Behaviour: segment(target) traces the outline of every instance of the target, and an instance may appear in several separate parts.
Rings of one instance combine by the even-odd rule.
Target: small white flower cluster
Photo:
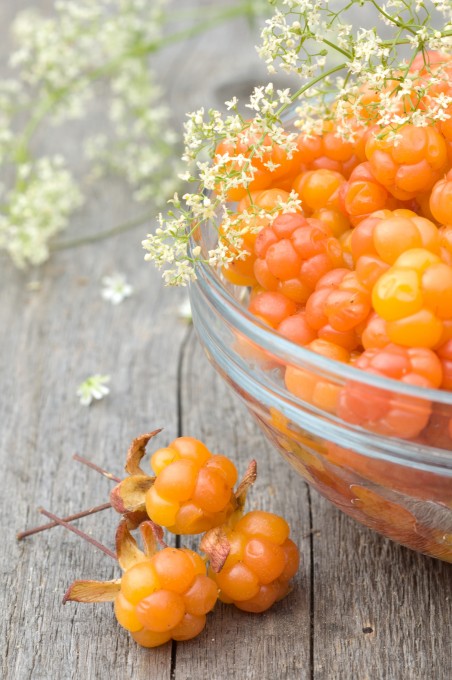
[[[76,393],[80,398],[80,405],[88,406],[95,400],[99,400],[108,394],[110,390],[106,385],[110,380],[110,376],[108,375],[94,374],[82,382],[79,386]]]
[[[114,305],[118,305],[125,299],[133,294],[133,286],[127,282],[125,275],[120,273],[117,273],[110,276],[106,276],[102,278],[102,283],[103,287],[101,293],[103,299],[110,302]]]
[[[196,262],[202,261],[213,267],[227,266],[235,259],[246,256],[242,249],[243,236],[250,228],[251,219],[258,216],[255,210],[241,212],[239,216],[228,207],[228,193],[239,187],[247,186],[255,179],[256,167],[252,160],[258,161],[260,166],[272,171],[280,166],[272,160],[272,152],[275,145],[286,152],[289,159],[296,148],[296,133],[286,133],[279,120],[279,112],[291,101],[287,90],[277,90],[270,84],[264,88],[257,87],[252,94],[248,105],[256,114],[250,123],[237,113],[237,100],[228,103],[229,108],[236,112],[225,117],[217,110],[200,110],[189,115],[185,128],[185,149],[183,158],[190,166],[183,178],[188,181],[200,181],[201,191],[183,194],[182,199],[176,194],[172,200],[173,208],[167,216],[159,215],[159,227],[143,241],[143,246],[147,252],[144,259],[152,261],[160,268],[164,268],[163,279],[167,285],[186,285],[196,278]],[[198,227],[217,220],[221,221],[223,236],[214,247],[204,251],[196,245],[189,255],[189,241],[198,239]],[[294,211],[297,200],[293,195],[287,204],[276,206],[275,212]],[[194,160],[197,179],[190,172]],[[214,158],[213,162],[200,160],[205,157]],[[269,214],[263,211],[261,217]]]
[[[189,115],[185,128],[185,150],[182,158],[188,169],[180,176],[186,181],[197,183],[197,191],[173,199],[173,207],[165,217],[160,215],[158,229],[143,242],[147,258],[165,270],[163,276],[166,283],[185,285],[196,277],[196,263],[228,267],[232,261],[246,257],[248,253],[243,244],[246,233],[260,228],[269,215],[254,205],[250,187],[260,171],[276,171],[279,165],[272,152],[275,144],[290,159],[296,146],[296,135],[285,132],[282,116],[290,104],[297,104],[295,128],[306,137],[323,133],[325,123],[334,125],[335,134],[351,142],[368,126],[375,125],[379,133],[397,142],[401,125],[410,124],[421,127],[449,119],[452,108],[452,67],[429,61],[428,52],[433,49],[448,55],[452,52],[452,3],[448,0],[388,0],[384,6],[376,0],[269,0],[277,8],[262,30],[262,44],[257,49],[272,74],[278,66],[287,73],[300,76],[302,84],[297,91],[277,90],[271,85],[256,88],[247,106],[254,114],[252,121],[246,121],[237,112],[237,97],[226,102],[227,114],[223,116],[219,111],[202,109]],[[207,246],[202,242],[203,226],[212,223],[218,227],[218,243]],[[361,15],[365,26],[373,15],[377,15],[384,27],[384,37],[380,36],[378,28],[356,28],[356,18]],[[233,204],[234,198],[247,192],[250,208],[237,213]],[[276,206],[275,212],[300,209],[297,195],[291,195],[285,206]],[[402,60],[404,50],[409,52],[409,60]],[[444,92],[438,92],[440,82]]]
[[[0,248],[8,252],[16,265],[41,264],[49,255],[49,240],[67,226],[72,212],[81,202],[80,193],[62,161],[46,158],[36,159],[31,144],[35,132],[45,124],[55,124],[86,116],[101,80],[104,111],[110,120],[99,123],[106,132],[86,141],[88,160],[92,163],[91,178],[100,178],[107,169],[120,174],[132,188],[136,200],[162,204],[178,185],[178,164],[174,159],[175,135],[170,126],[168,108],[162,104],[162,93],[149,64],[149,56],[166,43],[163,34],[166,0],[54,0],[52,14],[44,15],[35,10],[20,11],[12,28],[17,46],[9,61],[14,77],[0,81],[0,165],[8,169],[5,178],[10,189],[4,188],[0,215]]]
[[[20,164],[16,186],[2,196],[2,202],[7,208],[0,216],[0,248],[7,251],[16,265],[22,269],[28,263],[40,266],[49,256],[49,240],[66,226],[69,217],[82,203],[83,199],[62,157],[43,157],[34,162]]]
[[[426,0],[410,3],[400,0],[390,0],[383,6],[373,0],[357,0],[340,5],[337,1],[280,0],[281,7],[268,22],[262,33],[262,43],[258,51],[268,65],[270,73],[274,73],[277,64],[283,71],[296,74],[309,81],[300,88],[297,95],[304,95],[299,105],[300,129],[309,135],[316,132],[319,116],[314,116],[311,103],[313,95],[326,112],[334,96],[334,111],[329,111],[338,123],[338,133],[345,138],[353,134],[350,118],[359,119],[362,109],[361,87],[365,87],[366,97],[370,91],[375,93],[375,100],[365,114],[381,127],[390,126],[395,136],[399,127],[408,121],[415,125],[429,125],[438,120],[442,120],[451,101],[445,97],[439,106],[436,100],[421,110],[414,105],[408,111],[406,104],[407,94],[413,91],[413,82],[419,74],[410,72],[411,63],[399,66],[401,57],[400,46],[407,45],[414,49],[413,54],[434,49],[445,54],[452,52],[452,3],[448,0]],[[383,39],[376,28],[355,28],[348,22],[352,11],[356,17],[375,14],[391,31],[392,36]],[[434,88],[440,79],[450,78],[445,69],[435,73],[423,87],[424,104],[429,90]],[[340,89],[327,77],[343,70],[347,74]],[[392,83],[390,97],[383,92]],[[436,14],[436,20],[432,20],[432,14]],[[320,80],[323,87],[317,87]],[[400,116],[401,108],[405,115]]]

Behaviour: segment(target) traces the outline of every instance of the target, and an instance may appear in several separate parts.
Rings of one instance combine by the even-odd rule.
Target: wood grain
[[[450,566],[416,555],[357,525],[309,490],[264,439],[242,405],[210,367],[192,331],[177,315],[186,291],[165,289],[153,267],[142,263],[141,229],[105,243],[56,254],[42,270],[20,273],[2,259],[0,274],[1,381],[0,418],[2,489],[0,508],[2,518],[0,654],[2,679],[9,680],[104,680],[187,680],[272,679],[447,680],[452,676],[450,645],[452,590]],[[60,605],[67,585],[76,578],[112,578],[120,575],[116,564],[59,527],[17,544],[15,532],[39,522],[38,505],[64,516],[107,499],[111,482],[72,461],[72,453],[81,453],[116,474],[121,474],[127,448],[133,436],[157,427],[165,427],[156,443],[163,444],[182,433],[200,437],[213,449],[233,456],[242,472],[251,456],[258,458],[259,478],[249,497],[250,505],[285,514],[302,551],[302,565],[291,596],[260,618],[221,605],[209,619],[206,631],[194,641],[149,651],[137,647],[115,623],[111,605]],[[265,77],[252,48],[256,41],[245,22],[235,22],[200,38],[173,47],[160,58],[160,78],[167,88],[174,121],[181,124],[186,110],[217,105],[237,89],[246,92],[251,81]],[[74,221],[71,234],[109,227],[135,211],[128,194],[112,181]],[[88,409],[79,406],[75,387],[93,371],[112,375],[110,396]],[[115,270],[126,273],[136,293],[117,308],[100,298],[100,279]],[[78,525],[112,548],[116,516],[110,511],[79,521]],[[0,56],[8,50],[6,31],[14,13],[29,3],[23,0],[0,4],[1,31]],[[63,141],[64,131],[51,133],[57,140],[40,135],[41,148]],[[186,8],[220,3],[185,0]],[[26,288],[30,279],[43,282],[34,293]],[[40,0],[33,5],[49,9],[52,0]],[[77,153],[77,137],[69,141],[70,153]]]
[[[334,508],[316,493],[312,491],[313,524],[315,531],[313,545],[314,585],[313,677],[320,680],[358,678],[362,680],[385,679],[422,680],[428,679],[447,680],[452,676],[452,661],[450,639],[452,628],[452,575],[450,565],[426,557],[395,544],[363,527]]]
[[[234,669],[234,675],[245,680],[256,680],[260,678],[303,679],[310,678],[310,518],[307,488],[301,480],[295,479],[291,470],[267,443],[246,410],[207,363],[207,359],[193,334],[184,356],[182,388],[182,423],[185,431],[193,431],[215,451],[230,456],[243,475],[250,459],[257,459],[258,477],[247,498],[247,509],[261,509],[284,515],[292,528],[292,538],[299,545],[302,556],[302,566],[294,583],[294,591],[265,615],[246,614],[234,608],[219,604],[215,611],[215,616],[209,616],[207,628],[203,635],[189,644],[177,644],[175,679],[184,680],[191,678],[228,678],[227,669]]]

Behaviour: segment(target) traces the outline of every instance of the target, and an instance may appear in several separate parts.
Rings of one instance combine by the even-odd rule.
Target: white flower
[[[82,203],[83,199],[79,189],[61,157],[42,157],[31,163],[18,166],[18,176],[21,181],[3,196],[4,207],[0,215],[0,249],[7,250],[17,267],[24,268],[27,264],[40,265],[47,259],[49,254],[49,240],[66,227],[70,216]]]
[[[104,384],[110,382],[110,376],[108,375],[95,374],[89,377],[78,386],[77,394],[80,398],[80,404],[83,405],[88,406],[92,403],[93,399],[100,400],[109,393],[109,388]]]
[[[124,274],[116,273],[110,276],[106,276],[102,278],[103,289],[102,289],[101,294],[104,300],[110,301],[114,305],[118,305],[126,298],[131,296],[133,292],[133,287],[128,283]]]
[[[179,318],[189,323],[193,322],[192,321],[192,311],[190,301],[187,296],[179,306],[178,310],[178,314]]]

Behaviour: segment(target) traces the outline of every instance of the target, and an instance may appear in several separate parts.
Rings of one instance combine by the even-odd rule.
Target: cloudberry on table
[[[219,599],[226,603],[233,603],[238,608],[248,612],[259,613],[265,611],[289,592],[289,581],[295,574],[299,565],[299,550],[289,537],[290,530],[287,522],[280,516],[265,511],[252,511],[240,518],[233,528],[225,528],[225,535],[230,551],[220,571],[216,574],[211,567],[208,574],[216,583],[219,589]]]
[[[254,273],[259,284],[266,290],[279,292],[299,304],[305,303],[321,276],[335,267],[343,266],[342,250],[339,241],[331,235],[329,228],[323,222],[297,214],[289,213],[278,217],[267,227],[260,232],[256,240],[255,247],[256,260],[254,266]]]
[[[198,534],[223,523],[235,508],[235,498],[232,490],[237,480],[237,472],[233,463],[226,456],[212,454],[202,442],[191,437],[181,437],[176,439],[167,447],[156,450],[151,459],[151,465],[156,475],[155,482],[146,493],[146,511],[151,520],[177,534]]]
[[[213,580],[206,575],[205,563],[199,555],[188,549],[165,548],[151,557],[135,564],[126,570],[121,580],[121,587],[114,604],[116,617],[119,623],[131,633],[133,638],[140,644],[146,647],[154,647],[165,643],[171,639],[178,640],[188,640],[199,634],[205,626],[206,614],[213,609],[218,595],[218,589]]]

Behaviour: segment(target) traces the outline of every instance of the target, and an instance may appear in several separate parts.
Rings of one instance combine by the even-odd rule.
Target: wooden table
[[[158,272],[144,262],[140,243],[145,227],[105,242],[59,253],[41,270],[22,274],[1,259],[0,314],[2,334],[0,411],[2,468],[1,635],[2,677],[8,680],[116,679],[121,680],[253,680],[313,679],[318,680],[447,680],[452,677],[451,633],[452,575],[450,566],[404,549],[360,526],[311,491],[269,445],[239,402],[210,367],[193,330],[178,314],[187,291],[163,288]],[[163,426],[157,444],[163,445],[182,433],[203,439],[210,448],[233,457],[242,473],[250,457],[257,457],[260,476],[249,497],[254,506],[286,515],[303,560],[291,596],[262,616],[249,615],[219,604],[204,633],[192,642],[150,650],[140,649],[116,623],[111,605],[60,605],[68,583],[77,578],[111,579],[120,575],[112,560],[60,527],[17,544],[16,531],[40,522],[39,505],[63,516],[107,500],[111,482],[71,460],[77,451],[120,476],[128,444],[135,435]],[[237,21],[167,51],[160,59],[160,77],[167,87],[175,123],[180,125],[185,111],[201,106],[217,105],[264,74],[252,48],[257,39],[244,22]],[[137,211],[126,192],[113,183],[74,219],[71,234],[106,228]],[[75,393],[79,382],[96,371],[112,375],[110,396],[89,408],[80,406]],[[116,270],[126,273],[136,293],[117,308],[100,297],[100,279]],[[116,518],[112,510],[77,523],[86,531],[112,547]],[[15,11],[28,4],[24,1],[1,4],[2,37]],[[47,132],[37,142],[44,148],[55,143]],[[39,290],[30,290],[26,283],[40,280]],[[76,154],[77,138],[71,140],[69,152]],[[48,8],[52,3],[42,0],[33,4]],[[8,40],[1,48],[5,57]]]

